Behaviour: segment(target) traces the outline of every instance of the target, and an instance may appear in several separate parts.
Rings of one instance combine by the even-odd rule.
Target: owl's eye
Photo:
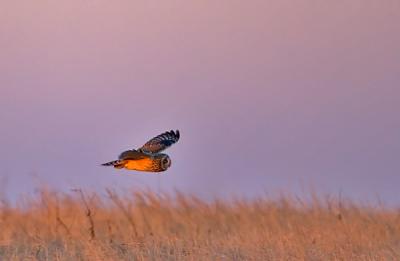
[[[169,160],[168,158],[164,158],[163,160],[163,164],[168,164]]]

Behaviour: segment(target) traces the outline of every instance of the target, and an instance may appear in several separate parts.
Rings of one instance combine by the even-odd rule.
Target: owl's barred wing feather
[[[121,153],[118,158],[121,160],[129,159],[133,160],[137,160],[147,158],[148,156],[143,153],[136,150],[129,150]]]
[[[140,148],[137,150],[146,153],[158,153],[164,150],[169,147],[173,144],[177,142],[179,140],[180,136],[179,130],[175,130],[177,131],[175,132],[172,130],[161,134],[153,138],[146,143]]]

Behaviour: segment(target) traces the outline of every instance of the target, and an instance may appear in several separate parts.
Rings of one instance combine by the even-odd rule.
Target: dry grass
[[[155,194],[150,192],[134,192],[122,195],[108,189],[102,196],[77,190],[66,195],[44,190],[35,198],[29,198],[13,207],[4,202],[0,210],[0,260],[7,260],[400,260],[400,216],[398,211],[391,209],[358,206],[350,203],[331,199],[322,201],[314,199],[312,203],[304,204],[298,200],[287,197],[277,200],[260,199],[246,202],[238,200],[229,203],[216,200],[210,203],[178,193],[172,196]]]

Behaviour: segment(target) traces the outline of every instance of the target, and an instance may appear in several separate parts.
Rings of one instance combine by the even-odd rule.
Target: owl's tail
[[[119,169],[124,167],[125,161],[123,160],[116,160],[114,161],[113,161],[101,164],[103,166],[114,166],[115,168],[119,168]]]

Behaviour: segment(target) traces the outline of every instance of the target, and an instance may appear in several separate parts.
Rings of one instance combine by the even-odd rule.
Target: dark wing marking
[[[136,150],[129,150],[121,153],[118,158],[121,160],[129,159],[136,160],[146,158],[147,156],[141,152],[140,152]]]
[[[143,145],[139,150],[145,153],[157,153],[162,151],[169,147],[178,141],[180,137],[180,134],[178,130],[175,133],[172,129],[171,131],[163,133],[153,138]]]
[[[119,165],[123,163],[123,160],[113,160],[115,161],[111,161],[106,163],[100,164],[103,166],[114,166],[114,167]]]

